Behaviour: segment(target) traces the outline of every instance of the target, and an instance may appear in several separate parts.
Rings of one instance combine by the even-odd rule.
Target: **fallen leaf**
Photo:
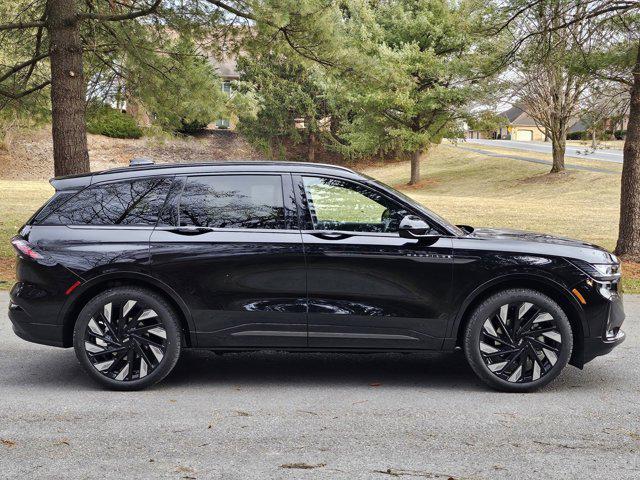
[[[243,417],[247,417],[251,416],[251,414],[247,412],[243,411],[236,411],[235,413],[239,416]]]
[[[310,469],[321,468],[326,466],[326,463],[313,464],[309,464],[300,462],[301,463],[292,463],[284,464],[280,465],[280,468],[287,469]]]
[[[396,469],[387,468],[389,469],[385,470],[374,470],[374,473],[386,474],[395,477],[408,476],[413,477],[436,478],[445,478],[448,480],[455,480],[455,478],[449,475],[423,471]]]
[[[15,442],[11,440],[4,439],[0,439],[0,443],[6,447],[10,447],[9,448],[16,446],[16,442]]]
[[[195,471],[193,468],[189,467],[181,466],[179,466],[174,470],[178,473],[195,473]]]

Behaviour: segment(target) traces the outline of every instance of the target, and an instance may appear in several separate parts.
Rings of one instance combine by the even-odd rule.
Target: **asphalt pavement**
[[[545,153],[551,155],[552,151],[550,142],[532,142],[505,140],[473,139],[467,139],[463,142],[474,145],[480,145],[492,147],[499,147],[524,151],[529,152]],[[565,156],[567,157],[587,159],[621,164],[623,161],[623,154],[622,150],[610,149],[599,149],[593,150],[588,146],[581,146],[567,145]]]
[[[186,352],[174,372],[163,383],[148,391],[130,393],[102,391],[82,372],[72,350],[33,345],[14,336],[6,315],[8,295],[0,292],[0,478],[71,478],[354,479],[417,478],[530,479],[570,478],[583,479],[640,479],[640,372],[638,368],[640,296],[626,296],[628,340],[611,353],[588,364],[583,371],[569,366],[551,386],[535,394],[507,394],[490,391],[475,378],[461,353],[400,355],[292,354],[272,352],[217,356],[208,352]]]

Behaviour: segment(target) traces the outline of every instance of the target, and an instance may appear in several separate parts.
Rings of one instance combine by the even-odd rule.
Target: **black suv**
[[[204,348],[220,352],[271,349],[290,351],[383,352],[451,351],[461,347],[475,373],[491,387],[508,391],[530,391],[551,382],[568,363],[579,367],[624,341],[619,262],[615,256],[598,247],[573,240],[523,232],[454,226],[385,184],[342,167],[301,163],[246,162],[234,163],[173,165],[143,165],[51,180],[56,193],[11,240],[18,253],[17,282],[11,291],[9,314],[16,335],[41,344],[75,348],[78,359],[91,377],[110,388],[129,390],[144,388],[162,380],[174,367],[183,348]]]

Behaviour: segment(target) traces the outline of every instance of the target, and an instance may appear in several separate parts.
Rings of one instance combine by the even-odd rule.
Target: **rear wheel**
[[[91,377],[106,387],[121,390],[134,390],[146,388],[160,381],[172,371],[179,357],[181,346],[181,335],[176,313],[162,297],[150,291],[136,287],[118,287],[106,291],[93,298],[82,310],[77,320],[74,331],[74,346],[77,358]]]
[[[473,370],[485,383],[498,390],[514,392],[523,392],[535,390],[544,386],[556,378],[569,361],[573,346],[573,338],[570,324],[566,315],[558,304],[542,293],[527,289],[513,289],[498,293],[488,298],[474,310],[467,326],[464,339],[464,347],[467,358]]]

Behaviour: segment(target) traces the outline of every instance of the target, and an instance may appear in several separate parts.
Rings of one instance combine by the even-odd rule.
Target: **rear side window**
[[[58,208],[41,222],[44,225],[155,225],[159,212],[163,205],[171,183],[171,178],[163,177],[159,178],[149,178],[93,185],[83,190]]]
[[[286,229],[281,177],[277,175],[217,175],[209,176],[189,177],[182,193],[180,201],[179,222],[180,226],[197,226],[217,228],[280,229]]]

